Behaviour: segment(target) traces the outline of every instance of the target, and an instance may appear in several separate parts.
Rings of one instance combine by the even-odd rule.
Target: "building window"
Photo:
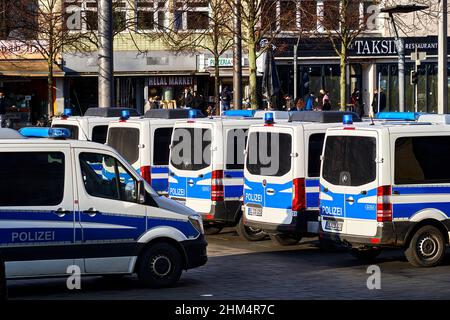
[[[296,1],[288,0],[282,0],[284,1],[280,1],[280,18],[279,18],[281,30],[286,31],[295,31],[297,28],[297,5]]]
[[[5,40],[16,40],[14,39],[26,40],[37,39],[38,17],[37,11],[38,7],[37,0],[30,0],[25,2],[5,0],[0,0],[0,39]]]
[[[300,20],[301,30],[306,31],[311,31],[316,30],[317,26],[317,1],[308,0],[304,0],[300,2]]]
[[[165,24],[166,10],[166,6],[167,2],[163,1],[139,0],[137,8],[137,30],[149,30],[162,29]]]

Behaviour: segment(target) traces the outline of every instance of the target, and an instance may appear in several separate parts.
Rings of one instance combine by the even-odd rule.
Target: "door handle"
[[[354,203],[354,199],[352,198],[347,198],[345,201],[350,203]]]
[[[98,214],[100,214],[100,212],[94,208],[89,208],[88,210],[82,211],[82,214],[87,215],[91,216],[89,217],[94,217]]]
[[[188,185],[192,187],[194,184],[194,183],[191,179],[189,182],[188,180]]]
[[[62,208],[58,208],[57,210],[51,212],[61,218],[68,214],[72,213],[70,212],[72,211],[68,210]]]
[[[266,192],[268,195],[272,195],[275,194],[275,190],[273,189],[267,189]]]

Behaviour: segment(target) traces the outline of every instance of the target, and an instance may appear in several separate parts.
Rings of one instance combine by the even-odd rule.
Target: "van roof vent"
[[[195,118],[204,118],[205,116],[201,111],[194,109],[150,109],[145,113],[144,117],[147,118],[169,119],[186,119],[190,118],[189,115],[189,111],[195,111]]]
[[[441,124],[450,124],[450,114],[422,114],[424,115],[420,115],[418,121],[419,122],[424,123],[422,122]]]
[[[129,108],[118,108],[120,107],[105,108],[91,107],[93,108],[88,108],[84,115],[85,116],[107,117],[121,117],[123,111],[127,110],[129,113],[130,117],[139,117],[140,113],[135,109]]]
[[[290,113],[289,122],[299,121],[304,122],[328,123],[342,123],[344,115],[352,115],[353,122],[361,122],[361,118],[357,114],[353,112],[339,111],[295,111]]]
[[[17,131],[13,129],[7,128],[0,128],[0,139],[24,139],[26,138]]]

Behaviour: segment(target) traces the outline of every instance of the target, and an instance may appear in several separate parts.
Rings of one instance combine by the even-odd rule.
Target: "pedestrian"
[[[351,102],[354,113],[355,112],[361,117],[363,116],[364,112],[363,107],[361,102],[360,91],[356,88],[355,88],[351,96]]]
[[[202,96],[196,91],[195,90],[192,104],[192,108],[195,109],[202,111],[204,110],[205,106],[205,102]]]
[[[220,96],[221,104],[221,110],[224,111],[229,110],[230,108],[231,101],[232,97],[231,96],[231,92],[227,86],[225,86],[222,91]]]
[[[4,126],[6,110],[6,99],[4,93],[5,92],[0,91],[0,128]]]
[[[182,96],[180,100],[180,106],[184,108],[192,108],[193,98],[193,96],[189,88],[185,88],[185,89]]]
[[[144,106],[144,112],[148,111],[149,110],[154,109],[154,102],[153,97],[149,97],[147,101]]]
[[[283,111],[284,110],[289,110],[294,108],[295,106],[291,96],[288,94],[287,93],[284,97]]]
[[[330,111],[332,108],[330,98],[329,96],[329,92],[327,90],[323,90],[322,105],[322,111]]]
[[[314,92],[311,92],[307,98],[306,97],[305,110],[308,111],[312,111],[314,109],[314,105],[315,97]]]
[[[378,89],[375,89],[371,106],[372,106],[373,111],[375,114],[379,112],[383,112],[385,110],[386,106],[386,96],[384,93],[383,89],[380,88],[378,93]],[[380,98],[378,103],[378,97]]]

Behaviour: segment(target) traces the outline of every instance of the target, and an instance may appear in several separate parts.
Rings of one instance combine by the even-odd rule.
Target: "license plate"
[[[250,216],[256,216],[261,217],[262,215],[262,211],[263,211],[261,207],[247,207],[247,214]]]
[[[330,220],[326,220],[325,228],[329,230],[336,231],[342,231],[343,223],[343,221]]]

